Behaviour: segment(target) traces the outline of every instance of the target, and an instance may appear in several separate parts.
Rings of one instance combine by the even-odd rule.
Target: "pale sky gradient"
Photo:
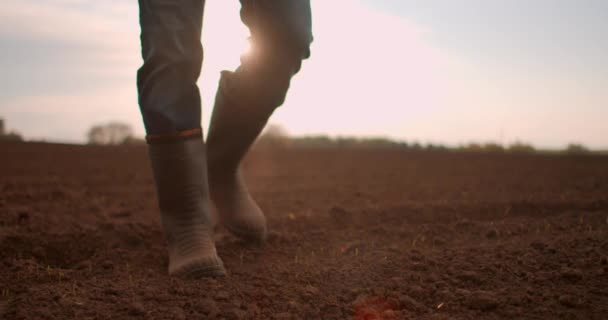
[[[522,140],[543,148],[558,148],[574,141],[596,148],[608,149],[608,0],[313,0],[313,21],[315,37],[311,57],[294,80],[286,104],[276,112],[271,122],[284,125],[292,135],[317,134],[369,136],[384,136],[411,141],[451,144],[493,141],[505,143]],[[138,134],[144,135],[136,98],[135,73],[140,64],[138,13],[136,0],[95,1],[91,0],[2,0],[0,11],[0,116],[6,119],[9,127],[22,133],[25,137],[61,141],[83,142],[88,128],[96,123],[118,120],[132,124]],[[239,21],[237,0],[207,0],[204,30],[205,62],[200,82],[204,103],[203,126],[207,124],[220,70],[236,68],[241,50],[245,48],[247,31]]]

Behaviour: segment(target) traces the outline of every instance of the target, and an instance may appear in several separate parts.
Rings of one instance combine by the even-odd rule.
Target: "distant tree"
[[[483,149],[481,144],[477,143],[470,143],[466,145],[461,147],[460,148],[461,151],[474,152],[481,152],[482,150]]]
[[[535,153],[536,149],[531,145],[518,141],[508,146],[508,151],[512,153]]]
[[[16,141],[20,142],[23,141],[23,138],[19,133],[12,131],[1,135],[0,136],[0,141]]]
[[[485,152],[496,153],[501,153],[505,151],[503,146],[496,143],[487,143],[483,145],[483,149]]]
[[[565,151],[566,153],[571,154],[586,154],[590,153],[590,150],[588,148],[581,144],[576,143],[572,143],[568,145]]]
[[[363,146],[370,147],[381,147],[383,148],[396,147],[396,143],[393,141],[387,138],[381,137],[376,137],[374,138],[370,138],[362,140],[361,143]]]
[[[299,147],[331,147],[335,145],[334,141],[327,136],[322,135],[320,136],[311,136],[295,138],[291,139],[293,145]]]
[[[445,151],[449,149],[445,146],[441,144],[428,143],[426,146],[426,150],[431,151]]]
[[[14,131],[8,131],[5,126],[5,122],[4,119],[0,118],[0,141],[23,141],[23,137],[18,132]]]
[[[419,142],[412,142],[414,143],[410,144],[410,149],[415,150],[422,150],[423,147],[422,146]]]
[[[129,145],[145,145],[146,143],[145,139],[138,137],[127,137],[122,143],[122,144]]]
[[[353,137],[338,137],[338,138],[334,140],[337,145],[337,146],[344,147],[351,147],[359,145],[359,140]]]
[[[111,122],[106,124],[98,125],[93,126],[87,133],[88,143],[98,145],[116,145],[131,141],[129,140],[133,138],[133,131],[130,125],[124,123],[116,122]]]

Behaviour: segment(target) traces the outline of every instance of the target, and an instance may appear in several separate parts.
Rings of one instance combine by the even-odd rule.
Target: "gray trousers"
[[[138,99],[147,135],[171,135],[201,129],[201,100],[197,81],[202,66],[203,50],[201,43],[201,35],[205,0],[139,0],[143,64],[137,74]],[[273,110],[283,104],[292,76],[299,71],[302,60],[309,57],[312,37],[310,0],[241,0],[241,20],[250,29],[253,54],[242,56],[240,66],[233,72],[223,72],[218,89],[231,103],[248,104],[253,108]]]

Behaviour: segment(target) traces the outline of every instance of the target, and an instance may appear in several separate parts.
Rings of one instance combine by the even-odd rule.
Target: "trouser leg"
[[[242,56],[240,65],[235,72],[226,71],[222,72],[210,125],[208,139],[210,163],[214,166],[220,162],[229,167],[235,167],[264,127],[268,119],[276,108],[283,104],[292,78],[301,68],[302,60],[310,57],[310,45],[313,39],[311,17],[310,0],[241,0],[242,5],[241,14],[242,21],[250,28],[252,47],[251,52]],[[234,129],[242,133],[230,143],[225,142],[226,135],[233,135]]]
[[[160,136],[173,136],[196,131],[200,133],[201,111],[201,101],[199,89],[196,83],[199,76],[203,57],[203,51],[200,38],[205,0],[139,0],[141,33],[142,55],[144,62],[137,75],[137,83],[140,108],[148,138]]]
[[[217,254],[213,239],[213,223],[211,219],[205,148],[200,127],[201,108],[199,90],[196,84],[202,61],[202,47],[200,41],[204,0],[139,0],[143,65],[139,70],[137,80],[140,106],[147,134],[149,156],[156,186],[162,226],[168,246],[169,258],[168,271],[170,275],[186,278],[223,275],[225,271],[221,260]]]
[[[250,53],[242,56],[240,65],[234,73],[224,72],[220,85],[220,89],[227,99],[236,104],[250,104],[252,108],[262,109],[267,113],[282,105],[288,90],[291,78],[300,70],[302,60],[310,57],[310,45],[313,39],[312,30],[310,0],[241,0],[241,20],[250,29],[252,49]]]
[[[207,141],[209,173],[211,196],[226,227],[238,236],[249,239],[262,240],[266,233],[266,222],[263,213],[249,193],[242,175],[239,169],[241,160],[266,124],[268,119],[276,108],[283,104],[292,78],[300,69],[302,60],[310,55],[309,47],[312,40],[310,6],[310,0],[242,0],[241,18],[251,31],[252,51],[241,58],[241,66],[234,72],[223,71],[221,78],[211,119]]]

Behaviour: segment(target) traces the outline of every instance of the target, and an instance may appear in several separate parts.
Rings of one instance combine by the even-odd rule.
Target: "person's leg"
[[[169,274],[182,277],[195,277],[224,274],[223,263],[217,255],[213,239],[213,225],[210,213],[205,148],[200,125],[201,105],[199,90],[196,84],[202,63],[202,46],[200,41],[204,4],[204,0],[139,0],[143,66],[138,70],[137,81],[140,107],[147,134],[149,155],[155,180],[163,230],[168,243],[169,255]]]
[[[292,77],[299,71],[302,60],[309,57],[312,38],[310,0],[242,0],[241,18],[251,31],[252,52],[242,56],[241,65],[235,72],[223,71],[221,78],[212,115],[207,139],[209,172],[212,199],[225,226],[235,234],[246,239],[263,240],[266,234],[266,221],[263,213],[250,195],[240,172],[240,162],[251,145],[263,129],[274,110],[283,104]]]

